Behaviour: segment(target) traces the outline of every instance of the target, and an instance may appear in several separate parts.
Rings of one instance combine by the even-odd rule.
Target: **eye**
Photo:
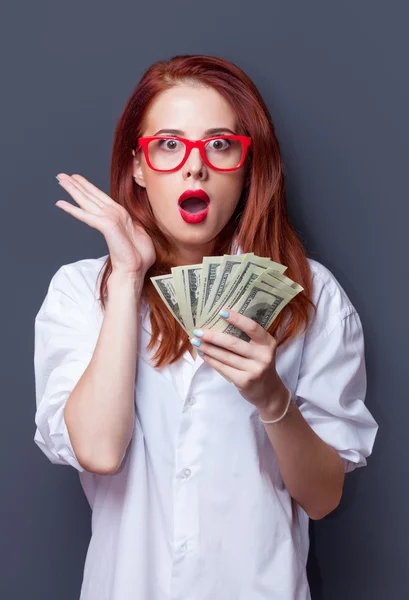
[[[219,138],[213,140],[209,142],[207,146],[212,150],[224,150],[230,147],[231,143],[232,142],[228,139]]]
[[[157,140],[160,148],[165,150],[168,151],[172,151],[177,150],[180,146],[181,142],[178,140],[166,138],[164,138],[160,140]]]

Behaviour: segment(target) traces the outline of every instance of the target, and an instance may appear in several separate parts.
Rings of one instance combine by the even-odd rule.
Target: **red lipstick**
[[[195,190],[187,190],[180,195],[178,202],[179,210],[183,220],[189,223],[198,223],[202,221],[206,218],[209,208],[210,199],[207,193],[204,190],[199,189]],[[181,205],[183,201],[189,198],[197,198],[205,202],[206,206],[201,210],[196,207],[191,206],[192,210],[185,210]]]

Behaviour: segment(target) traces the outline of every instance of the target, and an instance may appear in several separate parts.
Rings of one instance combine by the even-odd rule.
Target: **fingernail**
[[[219,310],[219,315],[225,318],[228,318],[229,316],[229,312],[225,310],[221,310],[220,312]]]
[[[203,331],[199,329],[194,329],[193,331],[194,335],[198,337],[202,337],[203,335]]]
[[[199,350],[198,349],[198,354],[201,355],[205,354],[203,353],[205,352],[203,352]]]
[[[192,345],[197,346],[197,347],[201,345],[201,341],[195,338],[192,338],[191,341]]]
[[[56,176],[57,181],[60,182],[60,178],[59,180],[58,176]]]

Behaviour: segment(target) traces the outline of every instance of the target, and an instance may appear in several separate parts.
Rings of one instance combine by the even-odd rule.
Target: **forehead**
[[[153,135],[157,130],[165,128],[180,129],[190,135],[200,137],[205,130],[216,127],[226,127],[234,130],[236,126],[236,114],[226,99],[213,88],[188,85],[176,85],[159,94],[149,108],[145,120],[145,130],[144,135]]]

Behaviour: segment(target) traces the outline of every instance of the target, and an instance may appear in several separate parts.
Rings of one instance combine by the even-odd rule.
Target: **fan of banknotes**
[[[203,257],[203,263],[174,267],[169,274],[151,277],[152,282],[167,308],[191,338],[195,328],[214,330],[230,334],[249,342],[250,337],[217,314],[224,307],[230,308],[254,320],[264,328],[268,329],[282,309],[304,288],[284,275],[286,267],[267,258],[256,256],[253,252],[244,254]]]

